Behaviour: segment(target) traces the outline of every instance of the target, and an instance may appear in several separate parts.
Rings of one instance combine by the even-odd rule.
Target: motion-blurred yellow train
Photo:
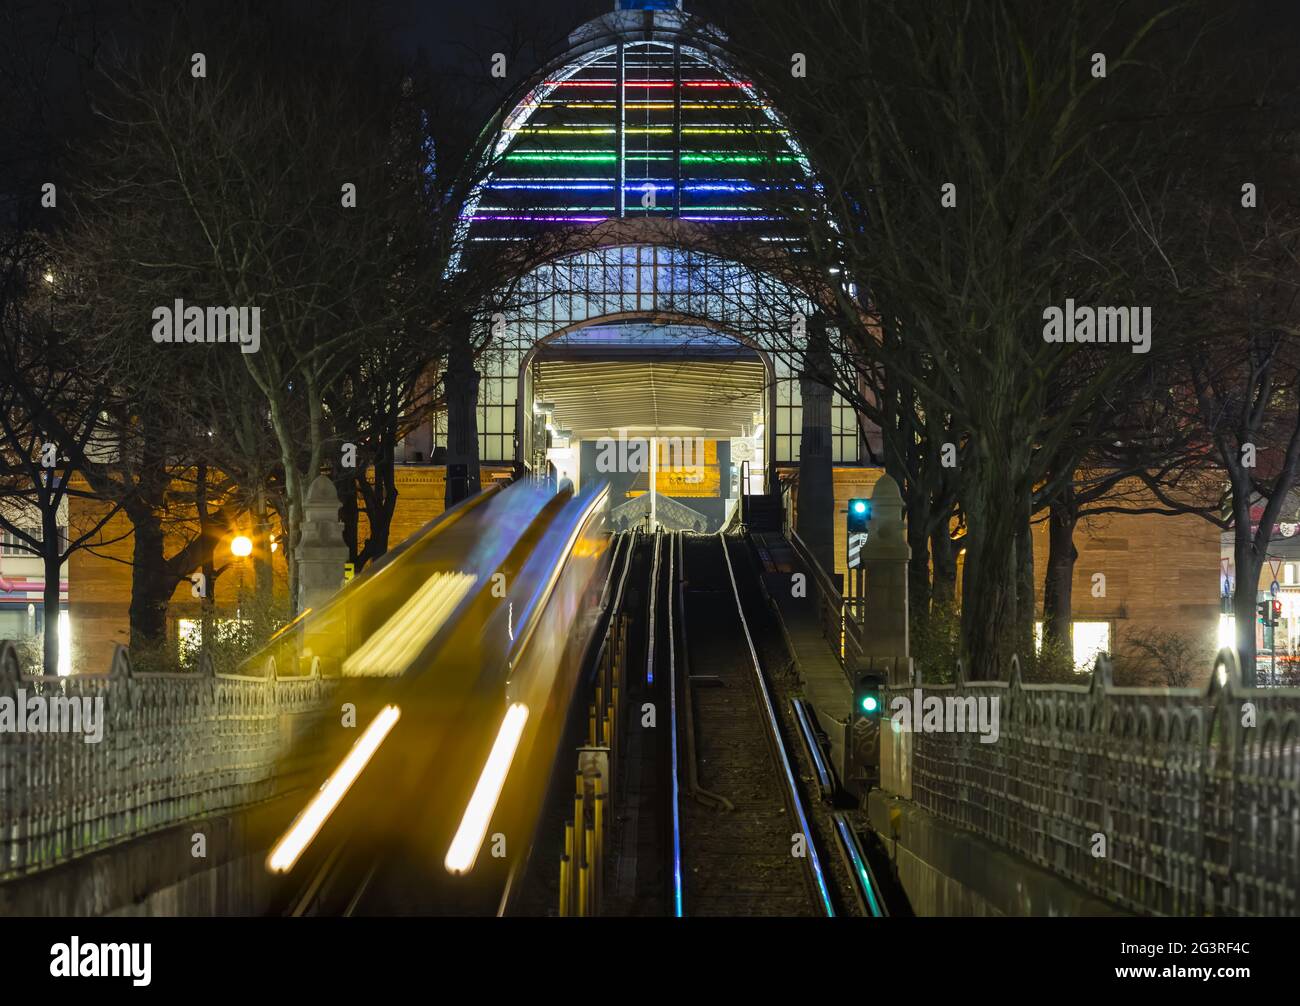
[[[525,482],[503,489],[489,488],[434,521],[324,607],[295,623],[253,661],[338,678],[337,713],[304,731],[282,761],[281,784],[306,783],[301,809],[272,842],[265,868],[289,878],[285,890],[336,888],[351,914],[473,914],[495,910],[525,865],[609,575],[608,487],[576,494],[567,486],[557,494]],[[343,910],[318,893],[321,913]]]

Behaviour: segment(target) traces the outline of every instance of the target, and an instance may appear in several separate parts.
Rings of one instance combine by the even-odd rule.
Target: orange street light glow
[[[400,710],[395,704],[384,707],[353,746],[344,759],[273,849],[267,860],[268,872],[283,873],[291,869],[322,827],[400,717]]]
[[[498,734],[457,832],[447,853],[444,863],[447,871],[458,876],[467,873],[473,868],[497,804],[529,713],[526,705],[516,702],[508,708]]]

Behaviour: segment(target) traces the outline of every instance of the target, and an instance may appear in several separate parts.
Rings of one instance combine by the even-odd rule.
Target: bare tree
[[[935,415],[959,458],[955,492],[966,528],[961,637],[976,677],[1003,674],[1008,654],[1032,648],[1033,580],[1029,527],[1042,484],[1072,478],[1061,452],[1109,392],[1123,385],[1143,362],[1132,347],[1045,339],[1045,310],[1066,304],[1130,304],[1128,222],[1116,206],[1115,187],[1169,170],[1167,134],[1145,128],[1145,119],[1169,114],[1188,63],[1186,39],[1196,39],[1197,17],[1160,2],[1104,7],[1075,0],[1049,6],[1004,0],[972,6],[821,0],[791,19],[773,5],[735,25],[737,45],[807,151],[817,184],[803,186],[804,248],[823,276],[833,272],[833,317],[862,368],[879,367],[893,385],[916,397],[918,416]],[[808,77],[791,77],[791,53],[803,55]],[[1073,393],[1057,394],[1068,375]],[[1164,33],[1175,22],[1184,32]]]
[[[87,517],[75,518],[69,511],[68,500],[95,498],[93,493],[75,486],[76,477],[89,474],[84,449],[97,431],[104,391],[83,368],[75,345],[49,323],[48,303],[51,297],[39,259],[28,259],[25,272],[36,273],[23,295],[11,289],[24,264],[12,259],[3,283],[10,288],[0,309],[0,368],[8,377],[0,386],[0,526],[17,548],[41,559],[44,567],[44,616],[43,666],[46,674],[55,674],[59,664],[59,631],[61,567],[76,550],[112,544],[103,530],[120,507],[114,503]]]
[[[0,525],[13,547],[43,560],[45,632],[41,662],[47,675],[58,669],[61,566],[76,550],[109,544],[103,532],[115,508],[63,525],[69,499],[91,496],[75,484],[85,472],[80,453],[95,432],[106,397],[102,372],[82,359],[77,344],[57,324],[55,305],[61,277],[53,271],[44,240],[59,216],[62,177],[57,164],[58,135],[53,119],[75,117],[80,79],[99,38],[93,16],[61,4],[24,3],[7,6],[0,14],[0,176],[6,180],[0,186]]]
[[[1232,530],[1236,588],[1233,604],[1237,647],[1246,681],[1255,680],[1255,604],[1259,579],[1278,520],[1300,476],[1300,204],[1295,195],[1300,172],[1294,136],[1300,99],[1296,33],[1275,33],[1277,11],[1250,8],[1225,22],[1241,31],[1201,54],[1200,77],[1211,82],[1195,104],[1194,129],[1182,138],[1185,148],[1162,185],[1129,185],[1120,202],[1144,252],[1134,267],[1134,282],[1160,304],[1178,351],[1166,377],[1173,424],[1186,433],[1215,478],[1196,506],[1152,483],[1149,487],[1162,505],[1201,516],[1217,527]]]
[[[105,300],[115,300],[113,340],[184,358],[193,398],[210,403],[206,369],[242,368],[262,403],[252,414],[265,417],[275,448],[276,491],[270,494],[271,505],[282,501],[285,545],[294,555],[307,485],[316,474],[341,462],[330,451],[340,445],[326,399],[344,381],[381,378],[374,368],[391,366],[383,343],[401,332],[407,348],[423,333],[436,353],[434,323],[446,310],[448,264],[462,234],[458,219],[466,180],[454,165],[443,176],[410,158],[428,151],[416,135],[399,152],[393,148],[394,123],[410,81],[401,64],[383,54],[372,33],[343,16],[318,29],[278,24],[276,14],[237,4],[218,22],[224,30],[206,57],[205,75],[199,75],[179,29],[160,43],[160,52],[118,59],[105,72],[100,140],[86,158],[81,227],[60,249],[74,259],[85,246],[98,247],[100,269],[115,254],[127,291],[148,290],[144,301],[134,300],[94,279]],[[260,309],[261,345],[252,353],[228,346],[150,345],[148,304],[167,305],[182,295],[198,302]],[[251,490],[264,490],[269,466],[260,463]],[[223,431],[228,422],[213,414],[196,423]],[[412,178],[434,178],[434,186],[409,184]],[[290,561],[291,594],[296,594],[296,569]],[[83,260],[83,277],[98,272]],[[241,439],[261,439],[258,429]]]

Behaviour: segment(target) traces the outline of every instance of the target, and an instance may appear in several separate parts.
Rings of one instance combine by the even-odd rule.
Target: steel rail
[[[667,632],[669,672],[668,676],[670,721],[670,799],[672,854],[671,873],[672,902],[675,917],[681,918],[684,914],[683,897],[682,850],[680,809],[676,649],[674,632],[673,603],[676,552],[673,539],[681,537],[681,531],[669,537]]]
[[[845,866],[852,878],[854,892],[864,915],[876,918],[888,917],[889,913],[884,900],[880,895],[877,881],[848,814],[841,811],[834,814],[835,833],[839,850]]]
[[[626,586],[630,571],[639,531],[634,530],[629,532],[623,532],[622,536],[626,537],[629,543],[627,549],[626,557],[616,596],[614,600],[613,613],[617,614],[622,611]]]
[[[651,588],[648,600],[646,674],[646,684],[651,687],[654,683],[655,639],[656,627],[657,591],[661,559],[662,534],[656,532],[650,579]]]
[[[750,656],[754,679],[765,714],[764,719],[768,739],[780,765],[787,805],[792,812],[805,839],[807,855],[803,858],[818,894],[819,907],[824,915],[834,918],[835,912],[826,877],[816,845],[810,819],[803,801],[792,763],[781,736],[780,726],[745,613],[725,535],[719,532],[718,540],[723,552],[737,612]]]
[[[813,714],[804,698],[793,698],[790,703],[799,732],[799,737],[816,775],[821,799],[828,800],[833,798],[836,788],[834,776],[826,760],[813,725]]]
[[[292,904],[288,912],[289,917],[304,917],[320,906],[324,890],[341,860],[346,849],[346,842],[342,842],[333,849],[296,900]]]
[[[729,799],[702,786],[699,781],[695,714],[692,682],[693,678],[690,652],[685,600],[685,593],[687,577],[684,550],[684,533],[678,533],[678,565],[675,591],[678,608],[679,633],[682,658],[682,700],[685,731],[687,786],[688,793],[703,804],[720,807],[729,811],[734,810],[734,805]]]

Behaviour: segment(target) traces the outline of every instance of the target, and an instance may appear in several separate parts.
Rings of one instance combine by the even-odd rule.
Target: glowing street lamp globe
[[[244,535],[239,535],[234,538],[231,543],[231,553],[235,556],[241,558],[249,556],[252,551],[252,543],[250,538]]]

